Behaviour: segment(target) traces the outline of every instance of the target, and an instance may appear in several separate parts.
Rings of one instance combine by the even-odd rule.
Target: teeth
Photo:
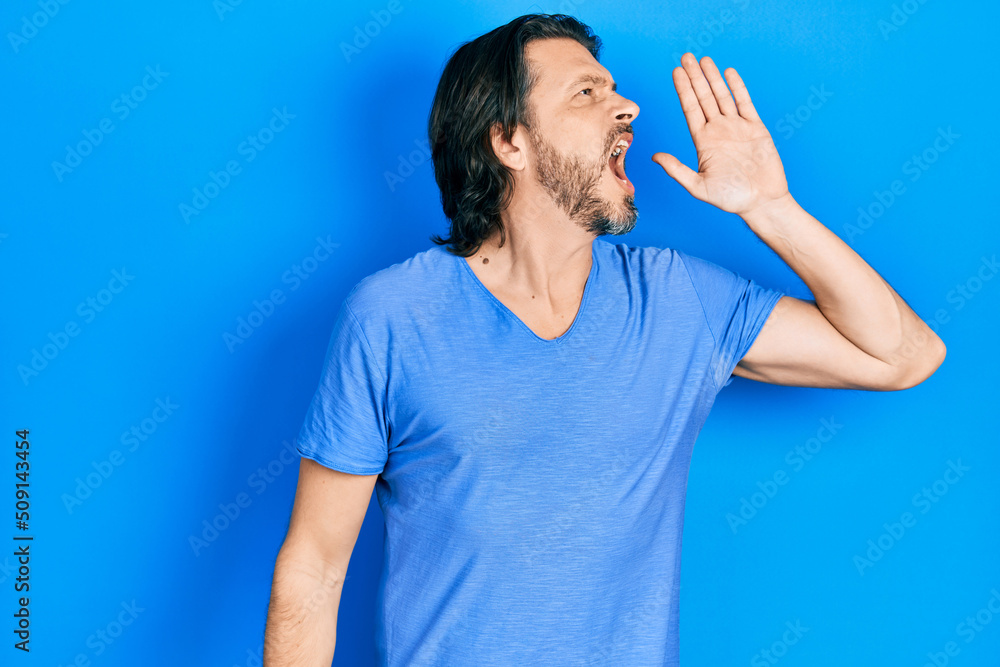
[[[611,153],[612,157],[616,157],[621,153],[623,149],[628,148],[629,145],[628,142],[622,139],[616,144],[615,150]]]

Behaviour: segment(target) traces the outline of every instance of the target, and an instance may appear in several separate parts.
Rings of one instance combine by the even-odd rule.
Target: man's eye
[[[580,91],[579,92],[591,91],[593,89],[589,88],[586,88],[588,89],[583,89]]]

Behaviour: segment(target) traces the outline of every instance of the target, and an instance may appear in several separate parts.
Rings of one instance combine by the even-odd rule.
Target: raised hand
[[[697,152],[698,170],[694,171],[668,153],[657,152],[651,158],[693,196],[725,211],[744,216],[761,206],[780,199],[789,193],[782,164],[771,136],[756,112],[744,83],[734,68],[727,68],[725,82],[711,58],[704,56],[700,64],[692,53],[685,53],[681,59],[682,66],[673,69],[673,81]]]

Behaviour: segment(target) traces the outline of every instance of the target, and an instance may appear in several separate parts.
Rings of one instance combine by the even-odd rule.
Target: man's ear
[[[491,141],[494,152],[503,165],[513,171],[519,171],[526,168],[525,133],[520,125],[516,126],[514,133],[509,139],[505,139],[500,124],[494,124],[491,130]]]

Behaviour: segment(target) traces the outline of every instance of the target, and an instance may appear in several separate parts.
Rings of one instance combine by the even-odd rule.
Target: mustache
[[[611,130],[609,134],[604,152],[605,158],[610,153],[622,133],[632,133],[634,141],[635,133],[631,123],[620,123]]]

